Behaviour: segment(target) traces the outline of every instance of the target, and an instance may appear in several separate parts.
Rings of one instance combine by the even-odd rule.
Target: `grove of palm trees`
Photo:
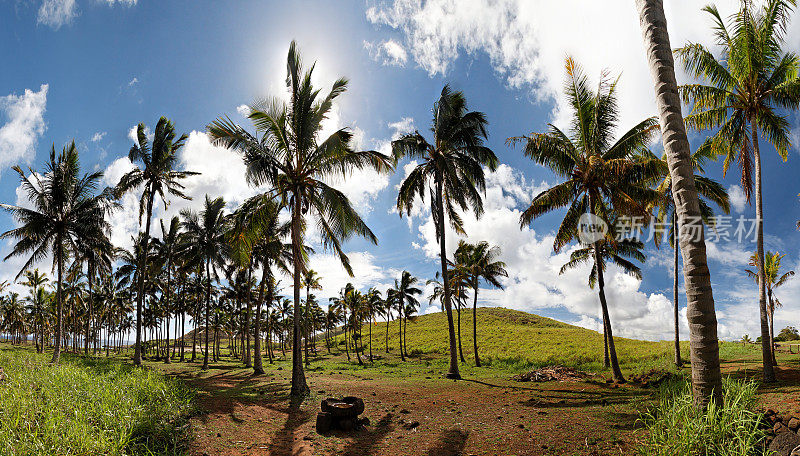
[[[502,18],[504,33],[481,44],[482,25],[471,30],[472,42],[455,32],[437,45],[435,20],[452,15],[447,31],[484,20],[476,10],[463,16],[459,5],[397,1],[367,5],[368,34],[389,27],[398,36],[384,41],[359,40],[354,52],[335,34],[321,37],[348,13],[327,5],[186,5],[187,30],[203,22],[206,33],[183,41],[161,35],[139,74],[108,90],[94,71],[69,83],[113,96],[103,109],[120,108],[127,126],[116,131],[120,113],[108,113],[89,139],[72,124],[80,115],[59,115],[58,83],[40,88],[49,105],[46,123],[31,90],[1,98],[0,141],[0,188],[2,268],[0,272],[0,454],[17,455],[513,455],[800,455],[800,339],[795,268],[799,267],[796,160],[800,113],[800,63],[795,0],[746,0],[687,9],[706,28],[689,33],[663,0],[629,1],[627,25],[641,40],[621,53],[635,52],[641,67],[631,72],[610,62],[596,73],[596,56],[576,48],[561,54],[558,68],[539,68],[529,82],[515,73],[505,39],[532,31],[518,26],[525,4]],[[159,35],[174,5],[103,5],[45,0],[36,13],[37,33],[63,33],[68,41],[113,25],[94,18],[123,11],[133,23],[150,17]],[[256,83],[236,77],[234,60],[259,60]],[[430,63],[449,51],[467,53],[473,62]],[[95,103],[75,90],[71,109]],[[155,90],[180,65],[183,79]],[[546,64],[544,48],[521,66]],[[637,107],[631,110],[629,87],[642,87]],[[252,100],[230,110],[232,93]],[[349,416],[355,397],[363,401],[364,412]],[[227,35],[258,43],[231,47]],[[268,21],[252,33],[255,10]],[[103,52],[112,66],[123,66],[113,52]],[[353,63],[350,52],[364,53],[367,63]],[[280,49],[280,57],[263,57],[264,48]],[[726,176],[732,164],[739,167],[735,181]],[[45,133],[49,148],[36,142]]]

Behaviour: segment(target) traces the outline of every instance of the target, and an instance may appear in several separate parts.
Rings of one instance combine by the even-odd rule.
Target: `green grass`
[[[10,348],[4,345],[0,350],[0,364],[7,377],[0,385],[0,454],[15,456],[20,455],[127,455],[182,454],[191,432],[185,424],[185,418],[192,408],[192,392],[175,382],[166,380],[161,374],[149,369],[137,369],[113,360],[90,360],[64,355],[59,365],[48,365],[49,355],[36,354],[32,349]]]
[[[698,410],[693,404],[691,385],[684,380],[663,386],[658,404],[642,415],[648,431],[640,448],[640,454],[651,456],[693,456],[698,455],[721,456],[745,456],[766,455],[767,451],[761,443],[766,436],[765,430],[761,425],[761,416],[754,411],[758,399],[756,394],[758,386],[755,382],[728,379],[724,381],[724,407],[720,408],[713,403],[704,411]]]
[[[484,364],[506,371],[515,372],[551,364],[562,364],[583,369],[596,371],[603,370],[603,336],[597,332],[527,313],[503,308],[479,308],[477,312],[479,354]],[[409,351],[423,356],[445,359],[448,352],[447,321],[444,312],[420,316],[408,323],[407,346]],[[614,337],[620,363],[623,369],[636,373],[654,368],[670,368],[672,348],[671,342],[652,342]],[[467,363],[473,363],[472,311],[461,311],[462,347]],[[373,352],[381,354],[385,351],[386,323],[373,324]],[[389,347],[396,351],[398,346],[398,322],[390,322],[389,333]],[[366,345],[369,328],[364,325],[363,332]]]

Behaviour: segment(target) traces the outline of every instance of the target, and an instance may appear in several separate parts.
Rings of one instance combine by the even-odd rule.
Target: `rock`
[[[776,422],[773,426],[773,428],[772,428],[776,435],[781,432],[783,432],[783,429],[785,429],[785,427],[782,423],[778,422]]]
[[[778,432],[775,437],[769,445],[767,449],[775,452],[776,456],[789,456],[793,454],[800,454],[800,452],[796,451],[800,445],[800,436],[792,432],[788,431],[788,427],[782,432]]]
[[[797,417],[792,417],[788,422],[787,427],[791,430],[795,432],[797,432],[800,427],[800,419],[796,418]]]

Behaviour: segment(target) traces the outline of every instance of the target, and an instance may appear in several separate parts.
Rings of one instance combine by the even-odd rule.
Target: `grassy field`
[[[0,384],[0,454],[12,456],[91,455],[129,455],[178,454],[187,446],[190,436],[186,427],[181,428],[193,406],[193,394],[181,383],[169,380],[156,371],[148,369],[135,369],[116,360],[95,359],[91,361],[64,353],[60,365],[49,365],[50,354],[37,354],[32,348],[22,349],[3,344],[0,348],[0,364],[6,377]]]

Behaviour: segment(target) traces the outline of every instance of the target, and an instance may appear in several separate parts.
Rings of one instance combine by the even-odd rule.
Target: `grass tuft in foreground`
[[[658,403],[641,417],[649,431],[640,449],[641,455],[656,456],[693,456],[698,455],[721,456],[744,456],[767,455],[762,443],[766,435],[760,414],[754,411],[757,398],[756,394],[757,386],[756,382],[727,379],[723,382],[725,407],[721,408],[712,403],[704,412],[695,408],[692,402],[691,384],[685,381],[673,382],[662,387]]]
[[[0,364],[7,377],[0,385],[0,455],[124,455],[183,454],[191,432],[182,420],[192,408],[192,393],[184,387],[149,369],[138,369],[113,361],[64,356],[60,365],[53,366],[47,363],[48,357],[29,350],[1,349]]]

